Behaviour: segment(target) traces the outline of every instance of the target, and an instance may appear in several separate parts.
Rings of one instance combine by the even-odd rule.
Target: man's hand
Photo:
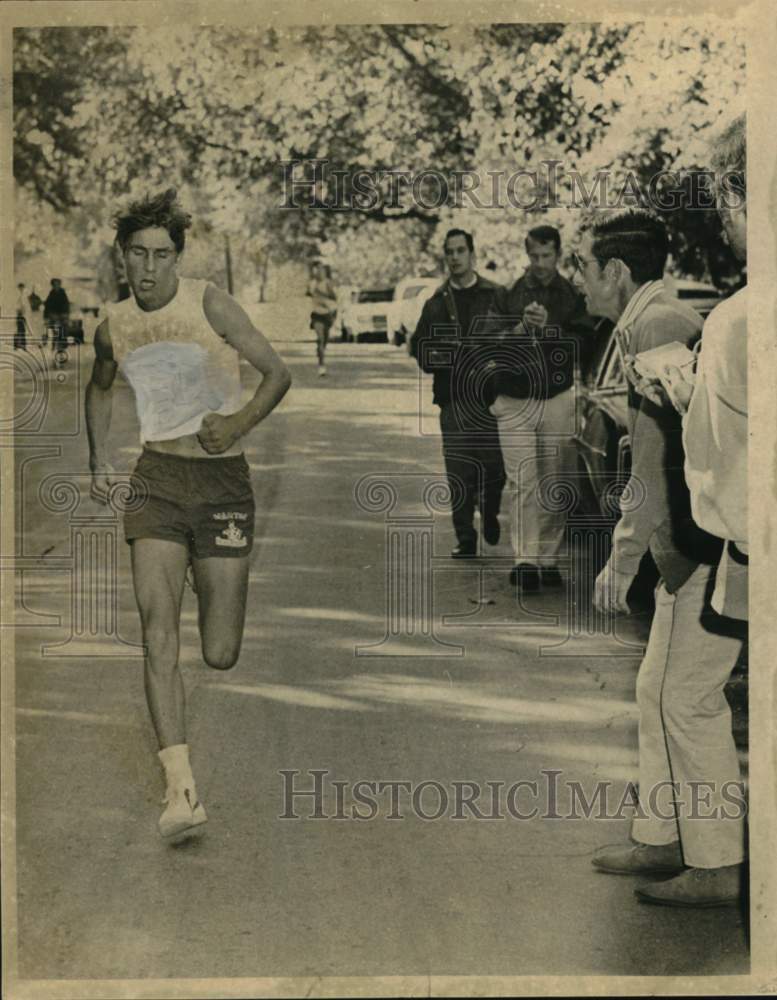
[[[668,397],[677,412],[683,415],[687,412],[694,389],[694,385],[686,380],[681,369],[672,365],[665,365],[663,371],[669,385],[667,391]]]
[[[90,498],[99,504],[106,505],[108,502],[110,491],[114,483],[114,478],[115,470],[109,464],[105,464],[92,469],[92,475],[90,491]]]
[[[635,365],[635,356],[626,352],[623,356],[623,363],[627,379],[638,393],[642,395],[657,406],[666,406],[670,404],[669,398],[660,380],[646,378],[637,371]]]
[[[533,300],[524,310],[523,319],[524,323],[530,327],[542,327],[547,324],[548,316],[548,310],[542,305]]]
[[[595,609],[606,614],[613,614],[617,612],[630,613],[630,609],[626,599],[628,592],[636,574],[632,573],[620,573],[615,570],[610,559],[599,575],[595,583],[593,603]]]
[[[210,454],[220,454],[226,451],[242,436],[237,415],[222,416],[216,413],[208,413],[203,418],[197,437],[204,450]]]

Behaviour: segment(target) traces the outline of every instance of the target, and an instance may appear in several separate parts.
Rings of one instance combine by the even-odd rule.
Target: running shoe
[[[170,838],[190,830],[205,823],[207,819],[206,811],[199,801],[196,792],[193,787],[178,786],[169,789],[165,798],[166,807],[159,821],[159,832],[163,838]]]
[[[326,367],[323,365],[319,365],[318,368],[318,375],[320,376],[324,376],[327,374]]]

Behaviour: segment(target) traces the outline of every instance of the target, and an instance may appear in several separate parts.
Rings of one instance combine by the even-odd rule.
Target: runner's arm
[[[90,469],[94,472],[109,468],[107,444],[112,412],[112,389],[117,367],[113,354],[107,318],[97,328],[94,339],[95,355],[91,378],[86,388],[85,405],[86,423],[90,454]]]
[[[262,375],[262,379],[253,397],[240,411],[223,419],[234,423],[237,438],[245,435],[276,407],[291,386],[291,377],[289,370],[263,334],[255,327],[242,307],[227,293],[210,284],[206,290],[203,301],[205,315],[215,332],[236,350]]]

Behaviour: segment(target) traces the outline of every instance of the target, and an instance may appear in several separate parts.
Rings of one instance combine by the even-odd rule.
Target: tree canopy
[[[549,160],[561,165],[560,196],[570,196],[575,170],[590,183],[598,171],[608,171],[615,187],[631,175],[644,193],[659,171],[705,169],[707,138],[744,86],[744,45],[731,22],[701,16],[692,23],[433,25],[341,25],[311,28],[211,27],[171,23],[162,27],[17,29],[14,35],[15,174],[19,193],[17,253],[34,252],[44,229],[67,230],[87,253],[111,237],[107,223],[116,204],[135,194],[173,184],[181,189],[205,233],[229,233],[250,256],[305,260],[320,254],[331,262],[341,281],[386,284],[436,259],[442,232],[452,224],[474,231],[481,255],[496,268],[514,266],[528,222],[553,221],[571,239],[587,210],[537,205],[437,204],[440,180],[468,170],[486,192],[493,173],[545,172]],[[733,267],[718,243],[715,212],[695,212],[682,205],[664,211],[675,238],[675,259],[685,274],[721,278]],[[327,163],[317,206],[284,207],[284,181],[291,161]],[[393,203],[385,177],[382,198],[353,203],[350,182],[359,170],[422,177],[412,196]],[[352,208],[340,211],[329,208],[338,172]]]

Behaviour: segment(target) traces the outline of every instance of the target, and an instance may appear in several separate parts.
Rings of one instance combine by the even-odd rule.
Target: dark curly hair
[[[117,213],[113,220],[119,246],[124,250],[131,235],[138,231],[149,228],[162,228],[167,231],[178,253],[182,253],[185,243],[185,232],[192,224],[191,215],[183,210],[178,202],[176,189],[171,188],[155,195],[148,195],[143,199],[131,203],[126,211]]]
[[[593,225],[590,230],[593,238],[592,251],[601,268],[611,259],[619,259],[627,266],[634,282],[640,284],[662,278],[669,250],[669,240],[665,225],[659,218],[642,209],[635,209],[614,214]]]

